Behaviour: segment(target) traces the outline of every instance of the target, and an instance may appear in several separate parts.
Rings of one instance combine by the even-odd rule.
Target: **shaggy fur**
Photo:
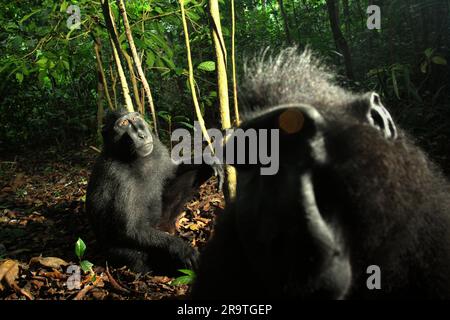
[[[259,169],[238,169],[237,197],[218,220],[214,235],[201,255],[200,268],[193,290],[193,298],[292,298],[361,299],[450,298],[450,188],[440,171],[414,143],[399,129],[397,138],[387,139],[381,130],[367,121],[366,115],[371,106],[370,95],[354,94],[336,86],[330,73],[307,51],[300,55],[292,48],[273,58],[262,57],[247,69],[247,77],[241,93],[245,105],[254,111],[248,113],[242,127],[249,128],[248,122],[263,127],[269,122],[265,117],[276,106],[288,103],[304,104],[318,111],[323,117],[323,125],[311,124],[324,140],[327,162],[322,164],[315,162],[308,153],[306,138],[300,134],[293,139],[281,135],[280,170],[275,176],[259,176]],[[308,208],[301,204],[302,185],[299,181],[307,172],[311,173],[317,207],[321,217],[333,234],[334,244],[318,245],[316,229],[310,228],[304,216]],[[368,290],[366,282],[370,275],[366,271],[371,264],[381,268],[381,289]]]
[[[139,272],[153,271],[157,273],[174,274],[178,268],[191,268],[195,266],[198,255],[197,251],[179,238],[168,233],[174,231],[176,220],[183,206],[193,195],[197,188],[214,173],[209,165],[177,165],[171,160],[168,150],[157,138],[153,136],[153,150],[147,157],[136,154],[133,142],[129,136],[118,137],[113,125],[119,118],[127,114],[126,110],[108,114],[103,128],[104,148],[93,169],[87,192],[87,212],[98,241],[105,251],[105,255],[109,262],[119,266],[126,265],[133,270]]]

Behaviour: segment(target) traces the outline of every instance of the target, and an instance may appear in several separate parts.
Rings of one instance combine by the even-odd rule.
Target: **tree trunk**
[[[361,5],[360,0],[355,0],[356,6],[357,6],[357,10],[359,14],[360,17],[361,27],[364,30],[366,28],[366,24],[367,18],[366,13],[365,9],[364,11]]]
[[[218,0],[210,0],[209,3],[210,14],[213,26],[212,27],[212,33],[216,56],[217,73],[218,81],[218,92],[222,129],[227,129],[231,127],[231,121],[229,104],[228,93],[228,87],[226,65],[226,50],[221,28],[220,16]],[[233,200],[236,195],[236,188],[237,180],[236,171],[233,166],[228,165],[225,167],[226,171],[226,176],[228,189],[225,192],[226,200]]]
[[[212,148],[211,140],[208,133],[198,100],[197,95],[195,82],[194,75],[194,71],[191,54],[190,43],[189,35],[184,6],[184,0],[178,0],[180,5],[181,16],[184,34],[185,36],[185,43],[187,55],[188,65],[188,80],[191,92],[193,102],[198,122],[200,126],[202,132],[205,139],[208,143],[209,147]]]
[[[354,76],[353,71],[350,50],[346,40],[343,35],[339,27],[338,10],[336,3],[336,0],[326,0],[329,14],[330,24],[333,36],[338,52],[342,54],[344,58],[344,62],[346,71],[346,74],[349,79],[354,80]]]
[[[127,63],[131,82],[132,84],[134,99],[138,110],[142,115],[142,105],[140,99],[138,85],[136,75],[135,75],[133,63],[131,58],[128,53],[124,50],[122,50],[123,55]]]
[[[236,124],[239,125],[240,123],[239,111],[238,107],[237,86],[236,68],[235,55],[235,13],[234,0],[231,0],[231,14],[232,24],[231,22],[232,27],[231,46],[232,46],[231,51],[232,76],[233,80],[233,94],[234,108]]]
[[[112,15],[110,9],[108,0],[102,0],[101,3],[104,17],[105,21],[111,41],[112,51],[121,84],[126,107],[129,112],[133,112],[134,110],[133,104],[131,99],[128,85],[122,64],[120,55],[121,51],[119,39],[113,16]]]
[[[349,37],[350,33],[350,13],[349,4],[349,0],[344,0],[342,1],[343,5],[343,11],[345,27],[346,36]]]
[[[101,88],[99,83],[98,89],[104,90],[103,94],[105,95],[109,107],[112,111],[114,109],[109,93],[109,91],[103,67],[103,63],[101,57],[101,39],[98,37],[94,37],[94,48],[97,62],[98,74],[98,78],[100,83],[101,81]]]
[[[291,44],[292,42],[292,38],[290,29],[289,25],[289,21],[287,15],[285,11],[284,6],[283,0],[278,0],[279,5],[281,13],[284,23],[285,31],[288,44]]]

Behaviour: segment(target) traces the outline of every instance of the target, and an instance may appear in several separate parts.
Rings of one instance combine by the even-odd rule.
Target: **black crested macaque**
[[[87,190],[86,209],[98,242],[105,251],[105,256],[112,264],[120,266],[125,265],[137,272],[153,272],[159,274],[174,274],[178,268],[196,268],[198,251],[178,237],[170,234],[174,231],[177,218],[183,205],[192,197],[199,186],[215,173],[221,186],[223,179],[223,170],[221,165],[176,163],[170,157],[168,150],[157,138],[152,136],[148,125],[138,113],[123,111],[118,111],[107,114],[102,132],[104,141],[104,147],[94,166]]]
[[[263,58],[247,71],[247,77],[241,92],[243,103],[253,110],[240,127],[244,129],[279,129],[279,171],[274,175],[260,175],[260,165],[236,165],[238,175],[237,196],[218,219],[215,231],[200,258],[200,266],[192,294],[195,299],[249,298],[346,299],[405,299],[409,298],[450,299],[450,187],[441,172],[400,128],[396,126],[377,93],[353,94],[336,85],[331,74],[307,51],[298,56],[295,49],[287,49],[274,58]]]

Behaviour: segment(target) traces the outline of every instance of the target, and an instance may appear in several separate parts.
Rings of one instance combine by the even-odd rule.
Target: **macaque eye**
[[[124,127],[122,126],[127,126],[129,123],[130,122],[126,119],[122,121],[121,121],[119,125],[119,126]]]
[[[278,125],[281,130],[286,134],[293,134],[298,132],[301,131],[304,125],[304,121],[305,121],[303,114],[298,110],[294,109],[290,109],[285,111],[279,116],[278,121]]]

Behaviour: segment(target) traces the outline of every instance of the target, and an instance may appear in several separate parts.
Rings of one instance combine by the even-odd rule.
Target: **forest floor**
[[[107,267],[104,258],[96,245],[95,240],[84,213],[86,189],[91,168],[98,153],[89,148],[61,153],[55,150],[12,156],[12,159],[0,159],[0,299],[86,299],[91,300],[114,299],[124,300],[135,299],[178,299],[186,297],[190,285],[171,285],[172,277],[133,273],[125,267],[119,268]],[[209,238],[215,216],[224,210],[224,201],[222,193],[217,193],[215,177],[202,186],[197,196],[186,205],[179,221],[178,234],[192,245],[201,249]],[[69,290],[67,282],[72,280],[71,265],[79,266],[80,262],[75,252],[75,244],[79,237],[86,243],[87,248],[83,258],[93,263],[93,273],[81,274],[81,288]]]

